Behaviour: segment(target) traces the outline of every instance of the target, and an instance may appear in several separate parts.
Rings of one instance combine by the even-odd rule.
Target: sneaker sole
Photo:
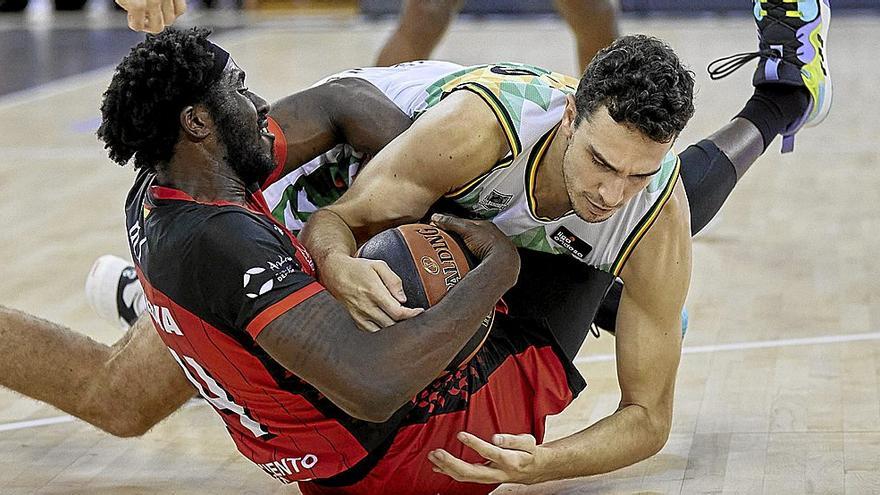
[[[825,90],[825,97],[821,107],[815,118],[807,122],[803,127],[813,127],[819,125],[827,117],[832,103],[833,95],[833,90],[828,61],[828,52],[827,47],[828,37],[831,21],[831,10],[826,0],[819,0],[820,8],[820,15],[822,19],[822,26],[820,34],[825,45],[822,48],[823,57],[822,58],[822,67],[826,75]]]
[[[105,255],[100,257],[94,262],[86,279],[85,290],[88,303],[95,313],[101,318],[120,325],[116,303],[119,274],[131,264],[119,257],[111,255]],[[111,276],[115,283],[110,284],[106,282]]]

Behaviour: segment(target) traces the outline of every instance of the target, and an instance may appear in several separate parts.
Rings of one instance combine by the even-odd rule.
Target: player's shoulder
[[[671,193],[660,211],[654,223],[635,249],[627,266],[643,273],[650,271],[655,271],[661,275],[664,270],[686,262],[689,267],[692,241],[690,223],[690,213],[687,197],[681,180],[672,179],[676,181],[672,186]]]
[[[284,234],[273,222],[262,215],[250,211],[245,208],[236,206],[205,206],[192,212],[198,217],[198,221],[188,235],[198,244],[203,247],[224,250],[257,242],[276,241],[283,238]]]

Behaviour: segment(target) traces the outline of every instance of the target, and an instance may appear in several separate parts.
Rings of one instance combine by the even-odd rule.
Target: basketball
[[[411,308],[428,308],[438,303],[476,264],[475,259],[458,238],[434,226],[423,224],[410,224],[383,231],[366,242],[359,250],[359,257],[384,261],[400,277],[407,300],[404,305]],[[472,358],[484,343],[494,322],[494,309],[486,317],[473,336],[448,365],[445,371],[453,371]]]

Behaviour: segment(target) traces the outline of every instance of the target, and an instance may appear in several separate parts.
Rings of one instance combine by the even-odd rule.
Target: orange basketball
[[[358,252],[360,257],[384,261],[401,278],[407,299],[405,306],[427,308],[438,303],[475,265],[475,259],[458,238],[432,225],[420,224],[411,224],[390,229],[380,233],[365,243]],[[494,321],[494,308],[470,339],[450,363],[446,370],[453,371],[472,358],[485,342]]]

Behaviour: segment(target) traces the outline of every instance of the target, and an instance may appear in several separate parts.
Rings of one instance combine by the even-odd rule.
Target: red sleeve
[[[268,126],[269,130],[275,137],[273,149],[273,154],[275,162],[275,168],[266,180],[261,185],[262,190],[276,181],[281,177],[287,158],[287,141],[282,129],[270,115],[268,118]]]

